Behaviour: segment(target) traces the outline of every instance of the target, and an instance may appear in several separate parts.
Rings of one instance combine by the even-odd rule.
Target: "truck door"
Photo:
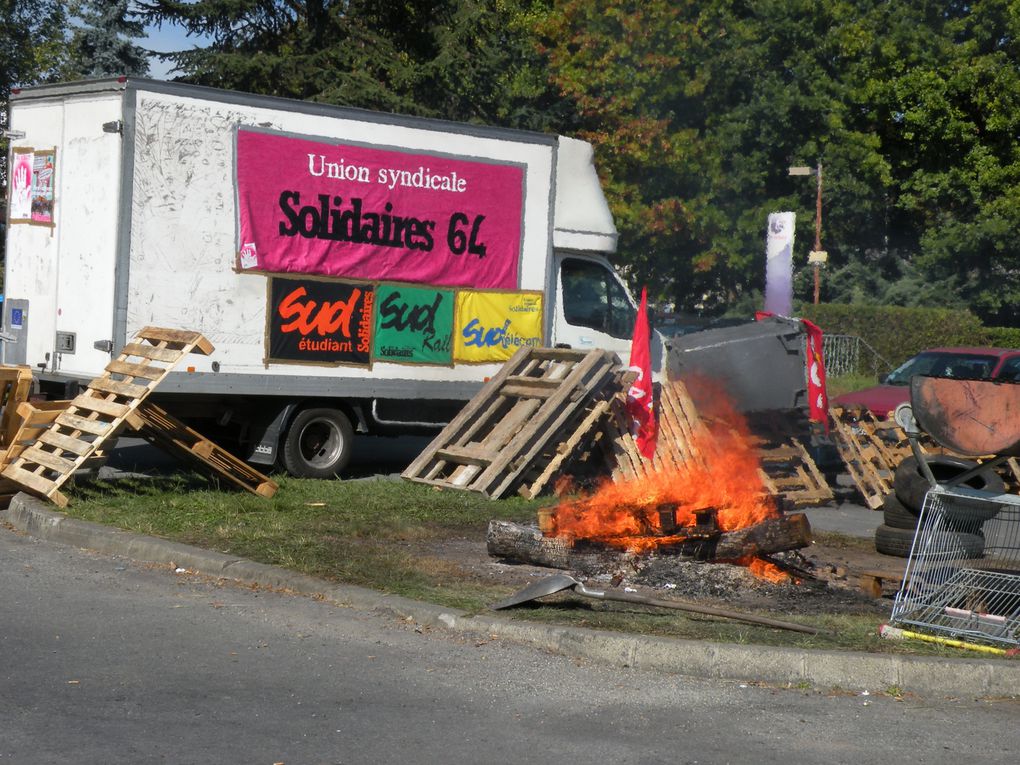
[[[583,350],[598,348],[617,352],[625,362],[629,355],[637,307],[614,271],[603,260],[572,255],[561,257],[557,288],[557,303],[553,331],[555,344]]]

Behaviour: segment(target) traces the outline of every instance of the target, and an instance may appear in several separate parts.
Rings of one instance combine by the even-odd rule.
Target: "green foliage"
[[[887,257],[882,259],[856,259],[839,268],[823,270],[821,277],[821,295],[826,302],[862,305],[884,305],[910,307],[938,306],[946,308],[967,309],[966,301],[959,294],[956,280],[951,277],[941,281],[930,281],[908,260]],[[798,294],[808,294],[807,280],[813,277],[811,269],[803,269],[799,275],[803,281]]]
[[[814,322],[828,334],[854,335],[860,337],[894,366],[920,351],[932,347],[965,345],[980,346],[989,344],[988,332],[977,317],[969,311],[944,308],[910,308],[894,306],[869,306],[838,304],[803,304],[799,315]]]
[[[1020,328],[1010,327],[986,327],[985,330],[988,345],[1006,348],[1020,349]]]
[[[419,115],[534,129],[563,128],[570,118],[548,80],[541,60],[531,40],[530,25],[546,11],[542,0],[504,0],[481,4],[471,0],[401,0],[333,2],[275,2],[271,0],[200,0],[196,2],[144,0],[138,4],[145,19],[154,23],[179,23],[192,34],[210,35],[213,42],[204,48],[163,53],[176,64],[181,80],[210,86]]]
[[[149,69],[147,52],[129,39],[144,36],[144,25],[130,15],[130,0],[77,0],[69,4],[72,12],[79,18],[81,25],[73,30],[70,42],[70,55],[73,66],[85,77],[98,77],[118,75],[145,76]]]
[[[783,209],[798,211],[798,261],[813,241],[814,183],[786,176],[789,164],[823,164],[823,242],[833,270],[827,300],[887,299],[899,305],[969,306],[985,320],[1020,324],[1020,283],[1012,277],[1020,266],[1020,242],[1013,234],[1020,222],[1020,155],[1014,145],[1020,120],[1020,48],[1016,42],[1020,13],[1010,0],[968,5],[844,0],[828,3],[770,0],[736,3],[723,0],[695,3],[560,0],[542,27],[554,81],[577,105],[585,135],[594,142],[621,233],[621,249],[635,282],[661,285],[657,298],[677,303],[679,309],[718,312],[752,290],[762,289],[764,231],[767,212]],[[879,298],[858,283],[862,272],[890,282]],[[810,279],[800,279],[799,294],[810,294]]]
[[[7,97],[13,87],[55,80],[67,73],[65,38],[67,22],[64,4],[55,0],[0,0],[0,36],[3,40],[0,50],[0,96],[6,105]],[[3,119],[6,120],[6,109],[2,109]]]

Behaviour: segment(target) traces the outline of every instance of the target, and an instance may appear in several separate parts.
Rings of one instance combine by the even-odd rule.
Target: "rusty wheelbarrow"
[[[973,456],[995,455],[1020,456],[1020,384],[1012,382],[918,376],[911,379],[911,406],[913,415],[919,426],[941,445],[959,454]]]

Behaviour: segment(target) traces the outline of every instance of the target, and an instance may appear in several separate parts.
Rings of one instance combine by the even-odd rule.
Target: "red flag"
[[[627,410],[632,418],[632,431],[639,451],[645,458],[652,460],[655,451],[657,436],[657,423],[655,418],[650,355],[650,331],[647,315],[647,290],[643,287],[634,329],[629,363],[631,371],[636,372],[638,376],[629,388],[627,398]]]
[[[828,420],[828,408],[823,351],[823,332],[818,326],[806,319],[801,319],[807,333],[807,383],[809,403],[809,415],[811,420],[823,423],[827,434],[829,429]]]

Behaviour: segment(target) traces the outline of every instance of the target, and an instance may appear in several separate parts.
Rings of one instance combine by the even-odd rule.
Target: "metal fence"
[[[933,489],[926,497],[900,590],[896,597],[892,613],[892,623],[946,636],[1020,646],[1020,496],[996,495],[960,487],[951,490]]]
[[[892,365],[864,340],[858,336],[850,335],[827,334],[822,337],[826,376],[838,376],[852,374],[866,374],[877,375],[892,369]]]

